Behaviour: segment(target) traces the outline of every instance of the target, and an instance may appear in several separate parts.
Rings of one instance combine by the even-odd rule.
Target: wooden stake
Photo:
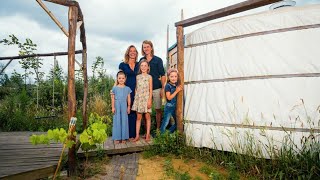
[[[41,0],[36,0],[40,6],[44,9],[51,18],[63,32],[67,37],[69,36],[68,32],[66,30],[58,20],[52,13],[45,5]]]
[[[178,73],[180,81],[180,85],[183,86],[184,86],[184,36],[183,27],[178,25],[176,35],[177,33],[177,61]],[[184,91],[180,91],[177,96],[176,119],[177,117],[177,130],[181,133],[183,133],[184,129],[183,128],[183,109],[184,95]]]
[[[69,9],[68,19],[69,21],[69,28],[68,49],[68,118],[70,122],[71,118],[72,117],[76,117],[76,106],[75,85],[75,46],[76,32],[77,24],[78,8],[75,6],[70,6]],[[68,167],[69,165],[68,174],[70,176],[76,176],[76,158],[75,145],[73,145],[70,149],[69,147],[68,156]],[[73,134],[73,130],[71,133],[71,137],[69,138],[75,142],[76,142],[76,138]]]
[[[169,48],[168,50],[169,46],[169,25],[167,25],[167,39],[166,54],[166,69],[168,70],[170,66],[169,65]]]
[[[88,90],[88,86],[87,69],[87,54],[85,49],[82,55],[82,65],[84,66],[82,66],[84,82],[84,89],[83,106],[83,113],[82,111],[83,117],[83,129],[86,129],[87,125],[88,118],[87,111],[87,102]]]

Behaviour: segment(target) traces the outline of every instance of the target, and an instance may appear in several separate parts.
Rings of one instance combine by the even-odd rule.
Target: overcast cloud
[[[163,0],[138,0],[134,1],[126,0],[78,0],[84,15],[88,50],[88,71],[91,75],[91,65],[97,56],[103,57],[105,61],[105,67],[112,76],[118,69],[118,64],[122,61],[125,50],[131,44],[135,45],[140,53],[141,49],[141,42],[146,39],[150,40],[154,43],[156,55],[165,60],[166,54],[166,33],[167,25],[169,25],[170,35],[170,45],[176,42],[174,23],[180,20],[181,16],[180,10],[183,9],[185,19],[205,13],[237,3],[241,2],[241,0]],[[38,45],[38,49],[37,53],[47,53],[52,52],[67,51],[67,38],[35,0],[7,0],[1,2],[0,11],[0,39],[6,38],[12,33],[22,41],[26,38],[30,38]],[[48,7],[64,26],[67,30],[67,22],[68,8],[60,5],[44,2],[47,7]],[[16,56],[19,50],[15,47],[0,45],[0,56]],[[22,73],[19,62],[15,61],[8,66],[5,73],[10,74],[15,70]],[[53,61],[53,57],[46,57],[44,61],[43,71],[47,72],[52,67]],[[297,6],[308,4],[320,4],[320,0],[297,0]],[[63,66],[65,73],[67,72],[67,57],[58,57],[59,64]],[[185,28],[185,33],[188,33],[209,23],[213,21]],[[268,10],[268,6],[243,13],[245,14]],[[77,35],[76,49],[81,49],[81,44]],[[81,60],[81,55],[75,58]],[[8,61],[2,61],[3,65]]]

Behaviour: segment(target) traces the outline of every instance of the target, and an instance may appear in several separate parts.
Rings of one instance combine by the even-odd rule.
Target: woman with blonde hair
[[[136,78],[139,68],[137,60],[138,56],[138,52],[135,46],[134,45],[130,45],[127,49],[124,56],[124,60],[119,65],[119,70],[122,70],[125,74],[127,79],[126,80],[126,85],[130,88],[132,92],[130,93],[131,99],[131,103],[130,107],[132,107],[134,100],[136,84]],[[131,141],[136,135],[136,121],[137,117],[135,111],[131,111],[128,115],[129,133],[129,137]]]

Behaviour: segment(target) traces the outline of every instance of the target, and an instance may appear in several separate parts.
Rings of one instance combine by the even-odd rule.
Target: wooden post
[[[177,61],[178,73],[180,80],[180,85],[184,86],[184,36],[183,27],[178,25],[176,33],[177,37]],[[184,95],[184,91],[180,91],[177,96],[176,119],[177,117],[177,130],[181,133],[183,133],[183,113]]]
[[[68,49],[68,119],[70,123],[71,117],[76,117],[76,106],[75,85],[75,46],[76,32],[77,24],[78,8],[75,6],[70,6],[69,9],[68,19],[69,25]],[[68,156],[68,176],[76,176],[76,158],[75,145],[73,145],[70,149],[69,147]],[[75,141],[77,137],[73,136],[74,129],[72,129],[71,132],[71,136],[70,138]]]
[[[88,116],[87,115],[87,100],[88,90],[88,86],[87,69],[87,56],[86,49],[84,49],[82,56],[82,65],[84,85],[84,89],[83,106],[83,129],[86,129],[87,125]]]
[[[169,44],[169,25],[167,25],[167,37],[166,52],[166,70],[168,70],[170,66],[169,65],[169,50],[168,52]]]

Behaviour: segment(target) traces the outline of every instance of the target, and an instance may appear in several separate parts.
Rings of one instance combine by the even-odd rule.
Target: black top
[[[170,92],[170,95],[174,93],[176,90],[176,84],[167,83],[165,86],[165,93],[168,92]],[[167,103],[170,103],[172,105],[176,105],[177,97],[178,96],[174,96],[174,98],[173,98],[170,100],[169,101],[166,97],[167,100]]]
[[[133,104],[135,92],[136,82],[136,76],[138,72],[139,66],[138,68],[138,63],[135,64],[134,70],[131,69],[129,65],[129,64],[122,62],[119,65],[119,69],[121,69],[126,75],[127,79],[126,80],[126,84],[125,82],[126,86],[127,86],[132,90],[131,95],[131,105]]]
[[[152,56],[154,57],[149,61],[150,69],[150,70],[149,74],[152,76],[153,90],[157,89],[162,88],[161,79],[162,76],[165,76],[164,67],[163,68],[163,63],[162,59],[156,56]],[[147,59],[144,57],[142,57],[139,62],[144,59]]]

